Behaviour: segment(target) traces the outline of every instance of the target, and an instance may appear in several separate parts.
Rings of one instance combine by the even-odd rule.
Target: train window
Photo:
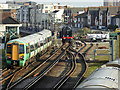
[[[31,44],[30,49],[31,52],[34,51],[34,46],[32,45]]]
[[[52,40],[52,36],[50,36],[49,39],[50,42]]]
[[[43,40],[43,46],[45,44],[45,40]]]
[[[26,53],[29,53],[29,48],[30,47],[26,46]]]
[[[47,43],[47,39],[45,37],[45,45]]]
[[[38,42],[38,49],[40,46],[40,42]]]
[[[9,43],[7,46],[7,53],[11,53],[11,45]]]
[[[49,38],[49,43],[50,41],[50,36]]]
[[[20,45],[19,52],[20,54],[24,53],[24,45]]]
[[[38,47],[37,42],[35,45],[36,50]]]
[[[42,47],[43,45],[43,43],[39,43],[41,44]]]
[[[37,48],[39,48],[39,43],[37,41]]]
[[[51,41],[51,37],[49,37],[49,43]]]
[[[49,41],[49,36],[47,39],[48,43]]]

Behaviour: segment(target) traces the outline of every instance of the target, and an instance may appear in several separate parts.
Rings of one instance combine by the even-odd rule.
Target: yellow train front
[[[10,41],[7,45],[7,49],[6,54],[7,64],[14,66],[23,66],[24,62],[25,52],[25,48],[24,43],[22,43],[14,41]]]
[[[72,31],[71,27],[67,26],[64,26],[62,29],[62,41],[63,43],[67,42],[71,42],[72,41],[74,37],[72,37]]]

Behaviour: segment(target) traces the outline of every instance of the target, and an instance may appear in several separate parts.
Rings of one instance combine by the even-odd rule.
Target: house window
[[[75,24],[75,27],[77,27],[77,24]]]
[[[110,23],[110,20],[108,18],[108,23]]]
[[[78,24],[78,27],[80,27],[80,24]]]
[[[53,9],[53,6],[51,6],[51,9]]]
[[[80,22],[80,18],[78,18],[79,23]]]
[[[56,9],[58,9],[58,6],[56,6]]]
[[[46,13],[48,13],[47,9],[45,12]]]
[[[81,20],[83,23],[83,18]]]
[[[88,22],[90,22],[90,19],[88,19]]]
[[[46,10],[48,7],[49,6],[45,6]]]
[[[110,13],[108,11],[108,16],[110,16]]]
[[[75,24],[77,22],[77,18],[75,18]]]

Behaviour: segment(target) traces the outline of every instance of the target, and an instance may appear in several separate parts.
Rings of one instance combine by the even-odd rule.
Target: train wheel
[[[27,66],[28,65],[28,61],[30,60],[28,60],[26,61],[24,66]]]
[[[36,61],[39,61],[39,56],[40,58],[39,52],[36,56]]]

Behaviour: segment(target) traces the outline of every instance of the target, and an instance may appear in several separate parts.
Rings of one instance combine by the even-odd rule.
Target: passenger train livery
[[[52,43],[52,34],[50,30],[48,30],[44,29],[43,31],[30,35],[20,38],[12,40],[8,42],[7,41],[6,50],[6,60],[8,65],[17,66],[24,66],[29,63],[26,62],[29,62],[30,58],[36,55],[41,53],[44,50],[49,47]]]

